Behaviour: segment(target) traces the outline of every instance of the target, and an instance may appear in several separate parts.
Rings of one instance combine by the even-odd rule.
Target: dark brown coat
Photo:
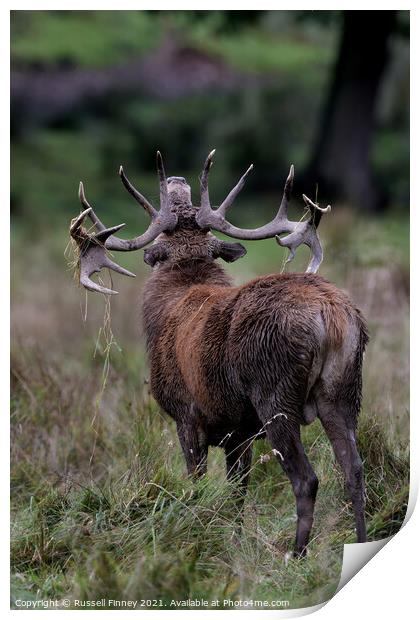
[[[80,281],[87,289],[110,295],[116,293],[91,280],[91,276],[105,267],[129,276],[134,275],[109,259],[108,251],[134,251],[155,242],[145,250],[144,261],[154,268],[144,290],[143,313],[150,361],[152,393],[161,406],[174,420],[190,474],[205,473],[208,445],[221,446],[226,452],[227,476],[237,478],[244,496],[251,466],[253,439],[265,435],[292,485],[297,507],[296,555],[305,555],[311,530],[318,480],[306,456],[300,438],[300,427],[319,417],[332,444],[337,458],[344,472],[355,514],[358,542],[366,541],[363,471],[355,435],[361,400],[362,359],[368,337],[364,320],[345,294],[316,274],[323,258],[322,247],[317,232],[321,217],[331,207],[322,208],[303,195],[310,218],[296,222],[289,221],[287,213],[295,167],[290,168],[277,214],[269,224],[250,230],[233,226],[226,218],[226,212],[243,186],[252,164],[218,208],[212,208],[208,186],[208,176],[215,150],[206,159],[200,179],[200,208],[194,207],[191,200],[191,188],[183,177],[166,177],[161,154],[157,153],[160,199],[159,211],[131,184],[121,167],[119,173],[124,186],[151,217],[151,224],[142,235],[127,241],[114,235],[123,225],[106,229],[87,201],[82,182],[79,188],[79,197],[84,210],[71,223],[70,232],[80,251]],[[211,234],[211,230],[222,232],[233,238],[255,240],[275,237],[280,246],[288,247],[291,259],[300,245],[305,244],[311,248],[311,260],[306,274],[279,274],[258,278],[242,286],[233,286],[225,272],[214,262],[218,257],[230,263],[247,253],[242,244],[222,241]],[[92,236],[82,227],[86,215],[92,220],[97,232]]]
[[[208,445],[221,446],[226,450],[228,474],[240,476],[245,489],[251,457],[251,442],[257,436],[266,435],[293,485],[301,518],[298,528],[296,552],[303,555],[307,545],[318,481],[304,453],[299,437],[300,425],[309,423],[319,414],[347,476],[348,485],[354,501],[359,540],[365,538],[361,463],[355,444],[355,433],[361,398],[361,365],[368,334],[363,318],[345,294],[323,278],[313,274],[278,274],[261,277],[241,286],[234,286],[220,265],[207,258],[164,261],[155,267],[144,288],[143,312],[150,362],[152,392],[161,407],[176,421],[189,472],[205,472]]]

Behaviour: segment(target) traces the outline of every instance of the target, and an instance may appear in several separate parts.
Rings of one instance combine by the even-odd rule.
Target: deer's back
[[[350,329],[353,339],[361,328],[363,322],[358,311],[343,292],[321,277],[311,274],[277,274],[258,278],[240,287],[213,286],[205,284],[193,285],[171,308],[166,317],[159,339],[151,354],[152,387],[156,397],[162,405],[174,403],[177,398],[196,403],[205,415],[219,422],[232,414],[237,419],[238,408],[248,411],[251,398],[269,396],[281,379],[289,386],[293,397],[306,393],[315,365],[320,364],[327,355],[344,347]],[[162,392],[167,394],[162,400]]]

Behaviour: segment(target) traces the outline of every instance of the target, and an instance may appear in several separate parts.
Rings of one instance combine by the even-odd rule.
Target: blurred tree
[[[220,201],[228,185],[252,160],[258,170],[247,185],[243,211],[236,210],[232,217],[257,217],[256,202],[269,210],[279,192],[289,162],[296,163],[296,190],[313,193],[315,182],[320,182],[320,199],[348,202],[367,208],[377,208],[385,197],[392,206],[408,207],[409,181],[409,11],[381,11],[360,13],[341,11],[214,11],[14,11],[11,18],[11,75],[12,205],[15,213],[45,220],[45,208],[61,218],[60,211],[74,213],[74,179],[89,178],[93,188],[100,188],[101,212],[110,214],[121,197],[120,185],[115,183],[115,162],[123,162],[129,171],[139,171],[143,191],[153,196],[156,186],[154,155],[157,146],[164,152],[167,168],[195,180],[198,163],[213,145],[218,150],[217,165],[212,176],[212,196]],[[311,177],[302,174],[306,165]],[[391,53],[387,65],[387,46]]]
[[[307,181],[321,184],[324,193],[364,209],[377,210],[384,206],[386,198],[378,189],[378,185],[374,183],[370,157],[375,121],[375,111],[380,83],[388,60],[388,45],[390,37],[396,26],[396,11],[344,11],[342,32],[337,59],[321,120],[319,133],[314,145],[307,173]]]

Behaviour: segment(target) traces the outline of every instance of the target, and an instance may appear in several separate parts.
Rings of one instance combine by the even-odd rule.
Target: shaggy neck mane
[[[168,311],[186,292],[191,287],[197,285],[204,285],[220,287],[227,287],[233,284],[232,280],[220,265],[211,260],[187,260],[176,263],[165,263],[154,269],[145,284],[142,296],[143,326],[149,350],[159,337],[160,332]]]

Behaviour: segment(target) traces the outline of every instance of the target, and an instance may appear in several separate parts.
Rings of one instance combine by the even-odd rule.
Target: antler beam
[[[225,219],[226,212],[244,185],[246,178],[252,169],[252,164],[236,185],[217,209],[212,209],[208,191],[208,174],[212,163],[212,159],[215,151],[212,151],[207,158],[200,178],[201,194],[201,205],[196,220],[200,227],[216,230],[234,238],[246,240],[258,240],[270,238],[275,238],[280,245],[289,248],[290,252],[287,263],[292,260],[299,245],[304,244],[310,246],[312,257],[306,272],[316,273],[323,259],[322,247],[316,231],[323,213],[330,211],[331,207],[321,208],[303,194],[303,199],[311,214],[310,220],[296,222],[288,220],[287,214],[289,201],[293,185],[294,173],[294,165],[291,166],[285,185],[282,201],[276,215],[272,221],[265,225],[255,229],[244,229],[234,226]],[[277,236],[288,232],[286,237],[281,239]]]

